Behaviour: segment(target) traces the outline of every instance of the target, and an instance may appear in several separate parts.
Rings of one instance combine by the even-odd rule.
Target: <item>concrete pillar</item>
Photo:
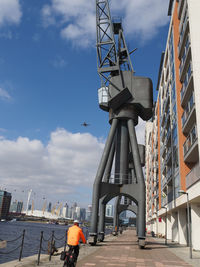
[[[185,207],[184,209],[180,208],[178,211],[178,220],[179,236],[179,243],[182,244],[186,245],[187,243],[187,215]]]
[[[171,227],[172,237],[172,241],[177,242],[179,241],[178,228],[178,214],[177,212],[173,212],[171,218]]]
[[[165,234],[165,219],[166,218],[162,217],[161,221],[158,222],[158,234],[162,234],[163,237]]]
[[[192,246],[194,250],[200,250],[200,218],[200,204],[192,204],[191,202],[191,220],[192,236]]]
[[[170,214],[168,214],[168,216],[167,220],[168,218],[167,223],[167,239],[172,240],[172,215]]]

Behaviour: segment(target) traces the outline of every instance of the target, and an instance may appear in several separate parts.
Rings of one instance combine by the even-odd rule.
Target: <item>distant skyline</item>
[[[41,1],[29,0],[0,0],[0,144],[0,187],[5,188],[14,195],[12,200],[27,201],[28,190],[32,189],[37,199],[36,207],[42,207],[44,198],[53,204],[57,201],[71,204],[76,201],[81,207],[85,207],[92,202],[92,188],[97,169],[110,126],[108,122],[108,114],[99,109],[97,91],[100,86],[100,81],[97,71],[95,40],[95,1],[81,0],[45,0]],[[139,48],[131,57],[136,75],[152,77],[154,88],[154,100],[156,96],[156,87],[161,53],[165,48],[169,19],[167,15],[169,0],[142,0],[138,1],[128,0],[111,0],[111,16],[122,16],[125,34],[129,49]],[[140,121],[136,129],[139,143],[144,143],[144,122]],[[91,125],[85,128],[81,125],[85,121]]]

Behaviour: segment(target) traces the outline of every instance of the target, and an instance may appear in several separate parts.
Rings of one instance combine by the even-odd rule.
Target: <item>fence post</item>
[[[42,246],[43,235],[43,231],[41,231],[40,244],[39,248],[38,257],[37,265],[39,265],[40,261],[40,258]]]
[[[21,249],[20,250],[19,261],[21,261],[23,249],[24,242],[25,232],[25,228],[23,231],[22,238]]]
[[[67,234],[68,230],[66,230],[65,234],[65,238],[64,249],[64,253],[66,251],[67,239]]]
[[[52,248],[54,236],[54,231],[52,231],[51,241],[50,246],[50,250],[49,255],[50,253],[49,257],[49,261],[51,261]]]

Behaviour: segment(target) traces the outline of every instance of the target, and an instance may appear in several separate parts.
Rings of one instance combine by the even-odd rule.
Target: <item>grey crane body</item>
[[[97,172],[93,187],[92,210],[91,226],[89,244],[95,245],[98,238],[98,218],[99,222],[100,239],[104,239],[105,217],[105,206],[112,198],[125,196],[137,205],[137,230],[140,247],[144,247],[145,233],[146,224],[145,219],[145,185],[142,167],[144,164],[144,146],[138,146],[135,130],[135,127],[138,123],[138,116],[144,120],[148,120],[152,117],[153,97],[153,89],[151,79],[144,77],[135,76],[123,32],[121,21],[112,22],[109,7],[108,0],[96,0],[97,58],[98,72],[101,78],[101,87],[99,91],[99,104],[101,108],[109,113],[109,120],[111,127]],[[114,174],[111,173],[114,167]],[[128,206],[125,208],[132,208]]]

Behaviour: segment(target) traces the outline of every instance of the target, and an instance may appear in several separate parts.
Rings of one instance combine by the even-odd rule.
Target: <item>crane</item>
[[[137,234],[138,232],[139,247],[143,249],[145,242],[145,185],[141,162],[140,153],[135,130],[135,127],[138,123],[138,116],[146,121],[152,117],[153,97],[153,91],[152,82],[150,78],[135,76],[130,56],[134,51],[129,52],[126,43],[121,19],[117,18],[112,20],[108,0],[96,0],[96,28],[97,66],[97,70],[101,80],[101,86],[98,91],[99,103],[100,108],[109,113],[109,122],[111,125],[110,131],[104,149],[93,186],[92,211],[91,228],[89,244],[95,245],[97,241],[98,229],[98,221],[100,217],[105,217],[105,206],[112,198],[116,197],[125,196],[138,205],[138,225]],[[104,235],[105,225],[103,220],[100,220],[100,234]],[[111,172],[114,168],[114,179],[111,179]],[[145,150],[141,146],[141,153]],[[99,205],[101,208],[99,217]],[[133,178],[135,173],[136,179]],[[120,184],[120,187],[115,185]]]
[[[61,202],[57,209],[56,214],[58,216],[59,216],[61,208],[62,208],[62,204]]]
[[[47,202],[46,199],[43,205],[42,212],[44,216],[44,214],[46,208]]]
[[[52,209],[51,214],[54,215],[56,209],[57,203],[52,207]]]
[[[34,207],[34,200],[32,200],[32,205],[31,212],[33,215]]]

